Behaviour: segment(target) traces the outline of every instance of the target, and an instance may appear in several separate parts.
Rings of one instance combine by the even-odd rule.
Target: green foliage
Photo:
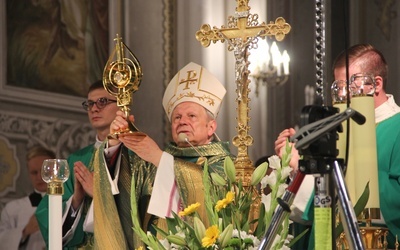
[[[261,239],[270,224],[273,213],[278,205],[277,198],[281,196],[287,186],[286,179],[291,169],[289,167],[291,148],[287,146],[282,167],[278,156],[270,157],[270,164],[264,163],[257,167],[252,173],[250,186],[245,187],[240,179],[236,180],[236,171],[234,163],[230,157],[226,157],[224,161],[224,177],[214,173],[209,173],[208,164],[206,160],[203,167],[203,182],[205,198],[203,202],[210,227],[206,228],[196,211],[178,214],[173,213],[173,218],[167,218],[168,233],[156,227],[157,232],[165,239],[160,241],[152,235],[144,233],[136,219],[137,211],[135,202],[132,202],[132,217],[135,231],[149,248],[154,249],[236,249],[257,249]],[[285,218],[284,222],[280,229],[278,239],[273,249],[285,249],[285,244],[287,244],[289,219]],[[271,189],[271,194],[265,195],[259,192],[267,186]],[[252,206],[258,204],[258,214],[250,214]],[[272,168],[272,172],[268,177],[266,174],[268,167]],[[196,207],[192,204],[187,208],[189,212]],[[194,221],[192,226],[186,221]],[[132,189],[132,194],[136,193]],[[135,200],[133,196],[131,200]]]

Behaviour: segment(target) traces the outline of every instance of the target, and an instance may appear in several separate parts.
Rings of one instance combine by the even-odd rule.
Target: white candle
[[[276,43],[277,42],[273,42],[270,50],[272,57],[272,62],[273,66],[277,67],[276,66],[280,63],[280,52],[278,47]]]
[[[269,65],[271,59],[270,55],[268,42],[266,40],[266,46],[264,48],[266,49],[263,51],[263,55],[265,55],[265,64],[266,66],[265,71],[263,68],[264,73],[266,71]]]
[[[352,155],[349,156],[354,158],[355,176],[353,180],[356,180],[355,187],[355,197],[349,197],[352,199],[352,203],[355,204],[358,198],[362,194],[367,183],[369,183],[369,188],[370,192],[367,204],[366,204],[365,208],[380,208],[379,197],[378,172],[377,161],[376,134],[375,123],[374,100],[373,96],[353,96],[351,99],[351,107],[359,112],[366,117],[366,123],[362,125],[358,124],[351,120],[351,138],[353,141]]]
[[[62,248],[62,196],[60,195],[49,195],[49,250],[61,250]]]
[[[48,234],[49,240],[49,250],[62,250],[62,196],[64,192],[63,187],[63,183],[68,179],[69,175],[69,168],[67,160],[63,159],[47,159],[43,161],[41,172],[42,179],[47,183],[47,192],[49,199],[49,230]]]
[[[289,75],[289,66],[290,58],[286,50],[285,49],[282,55],[283,69],[284,76],[285,75]]]
[[[276,67],[277,75],[278,76],[282,75],[281,74],[281,65],[282,61],[281,54],[277,45],[274,41],[271,47],[272,62],[274,67]]]
[[[281,70],[282,72],[281,67],[281,62],[280,61],[282,60],[279,60],[279,62],[277,66],[276,65],[277,72],[277,76],[281,76]],[[279,59],[281,59],[280,57]]]

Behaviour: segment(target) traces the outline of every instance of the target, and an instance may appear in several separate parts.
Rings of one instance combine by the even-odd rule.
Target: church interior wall
[[[144,77],[138,91],[133,94],[132,114],[136,117],[136,125],[155,139],[161,148],[169,138],[169,127],[161,103],[165,86],[177,70],[191,61],[202,64],[222,81],[229,92],[218,118],[219,127],[217,133],[222,140],[231,140],[236,133],[236,119],[234,73],[234,59],[232,53],[227,51],[226,44],[216,43],[204,49],[195,38],[194,33],[205,23],[219,27],[226,24],[228,16],[234,14],[235,1],[195,0],[156,1],[122,0],[117,1],[109,0],[110,4],[117,2],[121,7],[110,6],[110,29],[109,40],[111,49],[116,32],[121,32],[126,44],[138,58],[143,68]],[[28,147],[38,143],[48,146],[56,151],[58,157],[65,158],[72,152],[93,140],[94,135],[87,120],[86,113],[79,107],[84,98],[58,98],[64,100],[56,106],[46,102],[52,93],[40,93],[39,99],[35,93],[13,89],[12,96],[8,94],[6,71],[6,53],[1,53],[0,92],[0,169],[18,168],[18,176],[12,176],[12,183],[5,187],[0,180],[0,210],[6,201],[27,194],[30,188],[26,171],[25,153]],[[252,97],[251,129],[250,133],[255,139],[255,143],[250,150],[251,160],[255,161],[261,156],[274,154],[273,143],[280,131],[285,128],[298,125],[301,108],[306,105],[305,86],[315,86],[314,45],[314,1],[270,0],[266,1],[250,0],[250,6],[254,6],[251,11],[260,13],[260,21],[269,22],[282,15],[293,29],[280,45],[291,55],[290,77],[286,85],[270,88],[262,87],[263,94],[261,98]],[[399,41],[399,23],[398,14],[400,6],[397,2],[382,12],[382,8],[387,1],[358,1],[351,1],[350,16],[350,44],[368,42],[380,49],[386,57],[390,67],[388,92],[394,94],[398,102],[400,101],[399,75],[397,67],[400,56]],[[341,26],[328,23],[332,33],[327,34],[327,60],[331,60],[341,50],[343,34],[334,34]],[[0,32],[5,32],[5,0],[0,4]],[[335,5],[329,7],[329,22],[338,22],[337,13],[341,8]],[[0,39],[0,49],[7,52],[4,34]],[[333,77],[329,75],[325,88],[329,88]],[[327,69],[329,74],[331,62],[327,62]],[[337,1],[327,1],[330,5]],[[28,104],[24,99],[32,99]],[[0,179],[7,178],[3,174]]]

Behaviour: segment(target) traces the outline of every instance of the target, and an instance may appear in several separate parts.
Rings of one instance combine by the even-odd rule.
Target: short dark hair
[[[94,82],[89,86],[88,93],[89,93],[96,89],[104,88],[104,86],[102,80],[99,80]]]
[[[356,63],[361,68],[362,72],[357,73],[369,73],[375,76],[381,76],[383,80],[383,89],[385,89],[388,75],[388,66],[386,61],[382,53],[371,45],[369,44],[358,44],[349,48],[347,51],[349,59],[349,64]],[[333,66],[333,70],[337,68],[346,66],[346,50],[341,52],[335,60]]]

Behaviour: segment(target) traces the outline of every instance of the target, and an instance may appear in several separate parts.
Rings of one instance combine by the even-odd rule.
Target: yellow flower
[[[219,235],[219,231],[217,225],[213,225],[207,229],[205,233],[206,235],[202,240],[202,246],[205,247],[209,247],[213,245],[216,241],[217,240]]]
[[[141,245],[140,247],[135,250],[143,250],[143,247]]]
[[[235,193],[231,191],[229,191],[226,195],[225,199],[227,200],[228,204],[230,204],[234,199],[234,195]]]
[[[215,206],[216,211],[218,212],[222,209],[226,207],[225,199],[224,199],[217,201],[217,202]]]
[[[200,204],[199,202],[192,204],[186,208],[184,210],[179,212],[179,216],[184,216],[189,215],[193,213],[199,208]]]
[[[215,208],[217,212],[224,208],[226,208],[228,204],[229,205],[234,199],[234,192],[230,191],[226,194],[226,197],[224,199],[217,201]]]

